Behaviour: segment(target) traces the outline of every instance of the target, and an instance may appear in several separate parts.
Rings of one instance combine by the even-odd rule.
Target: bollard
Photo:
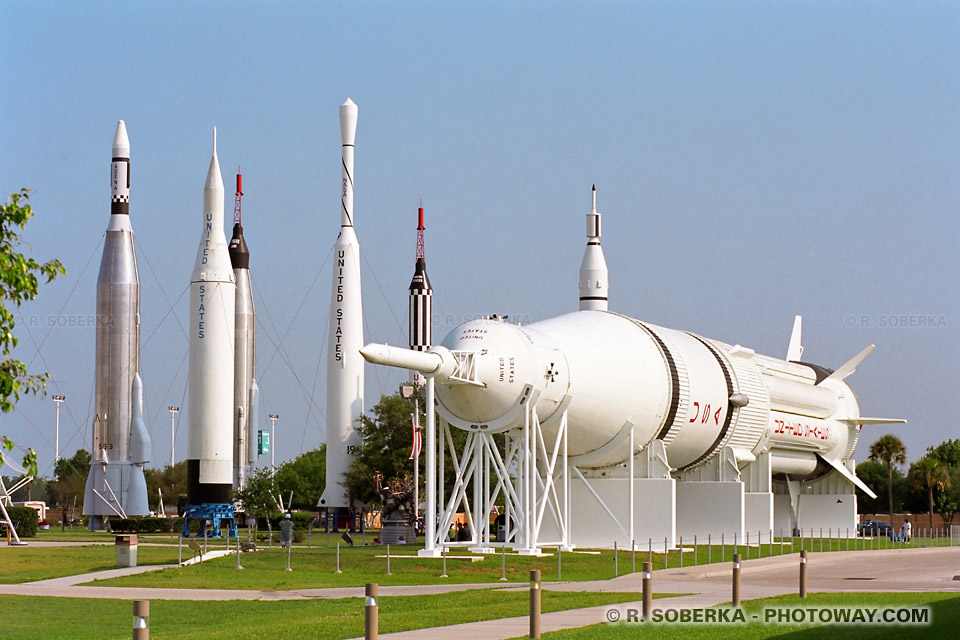
[[[378,605],[377,601],[378,593],[378,583],[367,583],[365,587],[365,640],[378,640]]]
[[[644,622],[650,622],[652,615],[652,562],[643,562],[642,595],[642,612]]]
[[[387,548],[386,555],[387,566],[386,575],[392,575],[391,573],[390,560],[390,546],[391,545],[387,544]]]
[[[799,598],[807,598],[807,552],[801,549],[800,554],[799,585]]]
[[[725,559],[725,533],[721,533],[721,553],[720,562],[723,562]]]
[[[618,577],[618,553],[617,542],[615,539],[614,546],[614,557],[615,577]]]
[[[287,563],[285,571],[289,572],[292,571],[291,565],[291,561],[292,539],[287,545]]]
[[[849,539],[850,541],[849,532],[849,528],[847,528],[846,531],[846,551],[849,551]]]
[[[341,574],[342,572],[340,568],[340,545],[339,540],[337,544],[336,559],[336,568],[335,573],[337,574]]]
[[[783,555],[783,548],[784,546],[783,531],[781,527],[780,534],[780,555]]]
[[[206,522],[204,522],[204,543],[202,556],[205,556],[207,552],[207,537],[208,532],[207,529]]]
[[[506,581],[505,570],[505,556],[506,540],[502,548],[502,568],[500,581]],[[559,564],[558,566],[558,580],[559,578]],[[444,575],[446,572],[444,568]]]
[[[442,547],[442,569],[443,567],[441,578],[448,578],[446,567],[446,554],[447,548],[445,544]]]
[[[148,640],[149,636],[149,629],[148,625],[149,617],[149,600],[133,600],[133,640]]]
[[[652,538],[648,538],[648,562],[652,562]]]
[[[558,546],[557,548],[558,562],[558,581],[562,580],[562,548]]]
[[[312,548],[312,529],[314,521],[312,517],[308,522],[308,548]]]
[[[741,558],[740,554],[735,553],[733,557],[732,588],[732,607],[740,607],[740,585],[741,563]]]
[[[540,638],[541,598],[541,574],[540,570],[530,570],[530,632],[529,637],[538,639]]]
[[[819,540],[820,544],[819,548],[820,552],[823,552],[823,541],[822,528],[821,526],[819,533]],[[812,550],[812,546],[811,544],[811,548]]]
[[[178,537],[178,566],[182,566],[182,530]]]
[[[241,565],[240,556],[241,546],[240,541],[238,538],[236,548],[236,569],[241,570],[245,568]]]
[[[327,542],[326,545],[328,549],[330,546],[330,530],[331,528],[330,523],[329,508],[325,512],[325,526],[327,538]]]

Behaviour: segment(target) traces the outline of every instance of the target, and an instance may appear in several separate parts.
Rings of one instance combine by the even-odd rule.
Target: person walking
[[[292,545],[294,524],[292,521],[292,517],[290,513],[286,513],[280,524],[280,542],[282,547],[287,547]]]

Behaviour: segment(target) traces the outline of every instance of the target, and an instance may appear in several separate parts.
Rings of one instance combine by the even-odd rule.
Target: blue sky
[[[234,169],[244,172],[244,220],[261,326],[257,341],[263,414],[278,412],[277,458],[288,459],[321,443],[330,278],[328,256],[339,226],[339,104],[348,96],[359,105],[356,157],[356,227],[361,246],[367,340],[405,342],[406,288],[412,275],[417,204],[422,197],[427,217],[427,257],[438,317],[437,340],[463,319],[496,312],[529,322],[575,309],[585,215],[596,182],[611,280],[611,308],[635,317],[784,356],[794,315],[805,316],[805,359],[836,368],[871,342],[878,347],[850,379],[865,415],[908,418],[902,428],[865,427],[862,443],[891,431],[905,440],[912,460],[928,445],[959,435],[951,402],[960,379],[957,237],[960,233],[960,5],[950,2],[299,3],[233,2],[4,3],[0,18],[8,28],[0,48],[0,191],[31,187],[37,216],[26,230],[35,257],[63,259],[69,272],[24,308],[19,357],[52,374],[51,391],[68,396],[61,418],[61,451],[89,447],[92,412],[95,284],[110,197],[107,175],[115,121],[125,119],[132,144],[131,221],[137,235],[143,302],[143,376],[156,465],[169,461],[169,404],[185,405],[187,288],[200,231],[202,189],[210,152],[210,129],[216,125],[230,220]],[[0,431],[39,451],[42,472],[52,473],[54,402],[30,398],[0,420]],[[367,366],[366,405],[397,388],[399,373]],[[178,418],[177,460],[186,453],[186,411]]]

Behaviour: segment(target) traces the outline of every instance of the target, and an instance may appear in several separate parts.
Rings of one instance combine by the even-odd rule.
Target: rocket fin
[[[794,324],[787,352],[786,360],[795,362],[801,360],[803,351],[802,340],[802,316],[796,315]]]
[[[838,421],[846,423],[849,426],[863,425],[892,424],[907,423],[905,419],[874,418],[864,417],[850,417],[848,418],[832,418]]]
[[[839,473],[869,496],[875,499],[877,496],[867,485],[845,466],[838,461],[821,456],[818,454],[819,459],[827,463]]]
[[[874,349],[876,345],[872,344],[862,351],[840,367],[824,380],[832,380],[841,381],[853,373],[859,365]]]

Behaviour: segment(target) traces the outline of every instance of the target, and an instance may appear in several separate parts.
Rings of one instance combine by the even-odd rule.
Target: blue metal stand
[[[202,520],[199,532],[192,537],[204,537],[203,532],[207,520],[212,520],[213,533],[207,537],[221,538],[220,520],[226,519],[230,521],[227,537],[238,537],[233,503],[204,503],[199,505],[186,505],[183,516],[184,520],[182,531],[183,537],[187,538],[191,537],[190,530],[190,520]]]

